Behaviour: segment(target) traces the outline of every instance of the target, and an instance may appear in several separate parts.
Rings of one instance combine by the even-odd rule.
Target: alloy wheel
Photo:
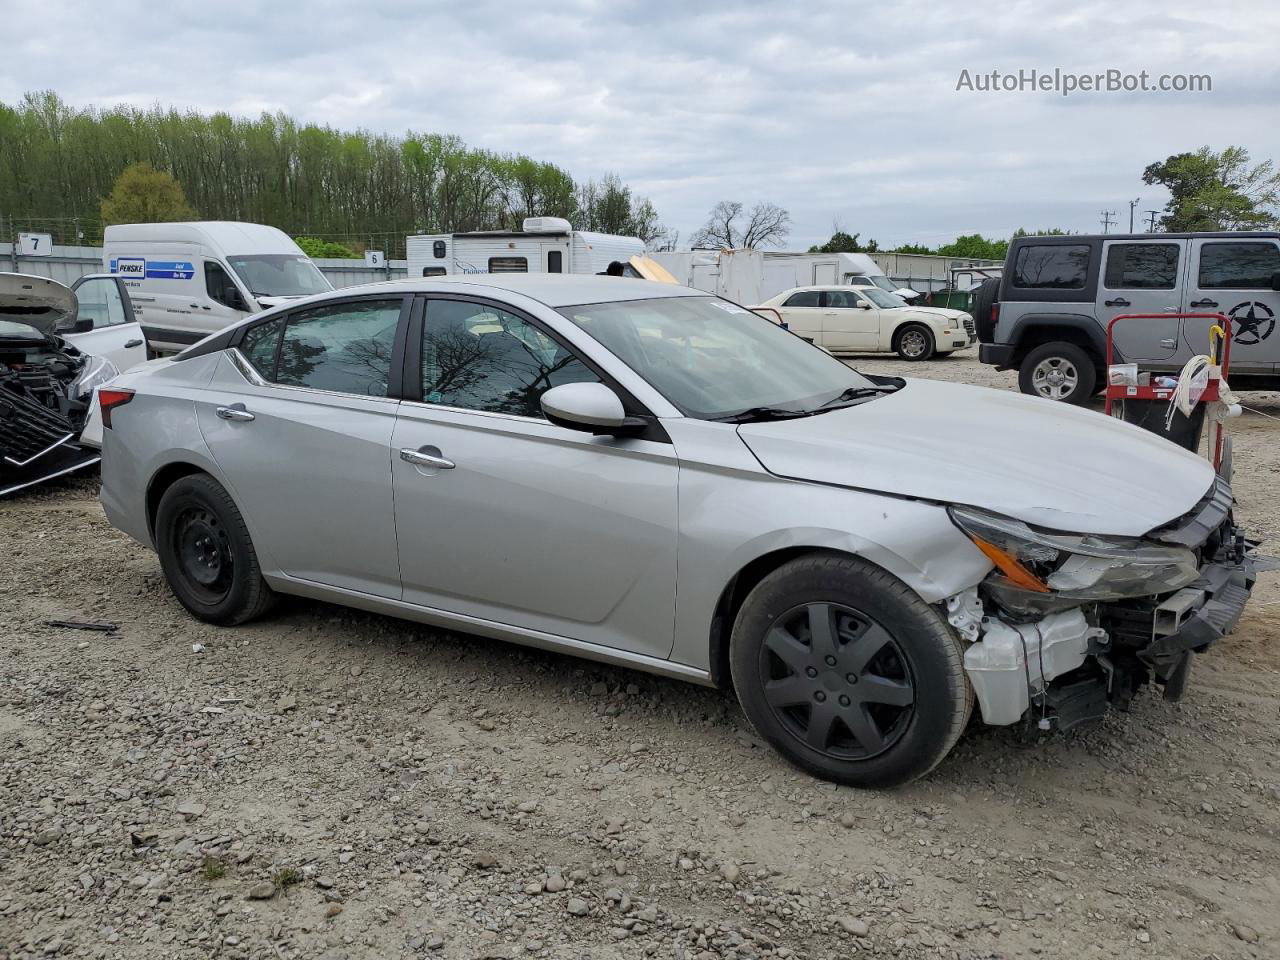
[[[1070,360],[1060,357],[1047,357],[1035,366],[1032,375],[1032,385],[1038,395],[1053,400],[1061,400],[1072,394],[1078,386],[1079,376],[1076,367]]]
[[[789,733],[812,749],[835,759],[868,759],[889,750],[907,731],[915,708],[915,692],[910,666],[900,646],[880,624],[851,607],[830,603],[809,603],[792,609],[777,618],[766,634],[760,650],[764,697],[770,708]]]
[[[903,353],[912,358],[922,356],[928,348],[927,340],[924,334],[917,330],[909,330],[902,335],[901,346]]]

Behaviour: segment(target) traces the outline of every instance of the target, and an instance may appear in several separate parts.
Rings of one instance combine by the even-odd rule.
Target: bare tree
[[[705,225],[691,237],[691,245],[696,248],[752,248],[781,245],[789,233],[791,220],[788,211],[774,204],[765,202],[757,203],[748,213],[741,202],[734,201],[720,201],[712,210]]]

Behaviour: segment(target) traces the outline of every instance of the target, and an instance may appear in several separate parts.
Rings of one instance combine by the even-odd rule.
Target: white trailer
[[[849,253],[820,254],[733,249],[649,254],[651,258],[668,270],[680,283],[747,305],[758,304],[784,290],[801,286],[836,284],[877,286],[908,299],[918,296],[915,291],[903,288],[891,280],[869,255]]]
[[[455,274],[515,272],[593,274],[604,273],[612,262],[628,263],[631,257],[644,254],[644,242],[639,238],[574,230],[568,220],[552,217],[536,217],[523,220],[523,231],[488,231],[407,237],[407,275],[414,278]]]

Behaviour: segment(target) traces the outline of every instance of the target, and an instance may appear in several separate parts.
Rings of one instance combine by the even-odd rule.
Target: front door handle
[[[1167,338],[1160,341],[1161,348],[1174,349],[1177,345],[1176,339],[1172,338]]]
[[[249,422],[255,420],[255,415],[245,409],[244,403],[236,403],[226,406],[219,406],[215,408],[215,414],[220,418],[228,421],[241,422]]]
[[[441,469],[454,469],[457,465],[452,461],[442,456],[438,447],[428,445],[418,449],[404,448],[399,451],[399,456],[404,461],[419,466]]]
[[[1104,305],[1110,307],[1126,307],[1131,306],[1131,302],[1124,298],[1118,298],[1104,301]]]
[[[1196,301],[1191,301],[1189,306],[1193,308],[1208,307],[1216,307],[1219,305],[1217,301],[1206,298]]]
[[[124,345],[125,350],[141,346],[143,345],[144,341],[143,339],[134,339],[127,341]]]

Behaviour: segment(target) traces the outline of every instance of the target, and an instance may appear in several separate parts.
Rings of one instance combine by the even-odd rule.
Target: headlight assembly
[[[73,382],[69,385],[68,394],[73,398],[78,399],[83,398],[92,393],[93,389],[103,385],[119,375],[119,371],[112,362],[105,358],[96,356],[89,356]]]
[[[1158,545],[1139,539],[1041,532],[1020,521],[969,507],[952,507],[949,512],[954,522],[994,563],[1008,586],[1030,593],[1050,595],[1058,599],[1085,602],[1158,595],[1178,590],[1198,577],[1198,564],[1193,552],[1183,548]]]

